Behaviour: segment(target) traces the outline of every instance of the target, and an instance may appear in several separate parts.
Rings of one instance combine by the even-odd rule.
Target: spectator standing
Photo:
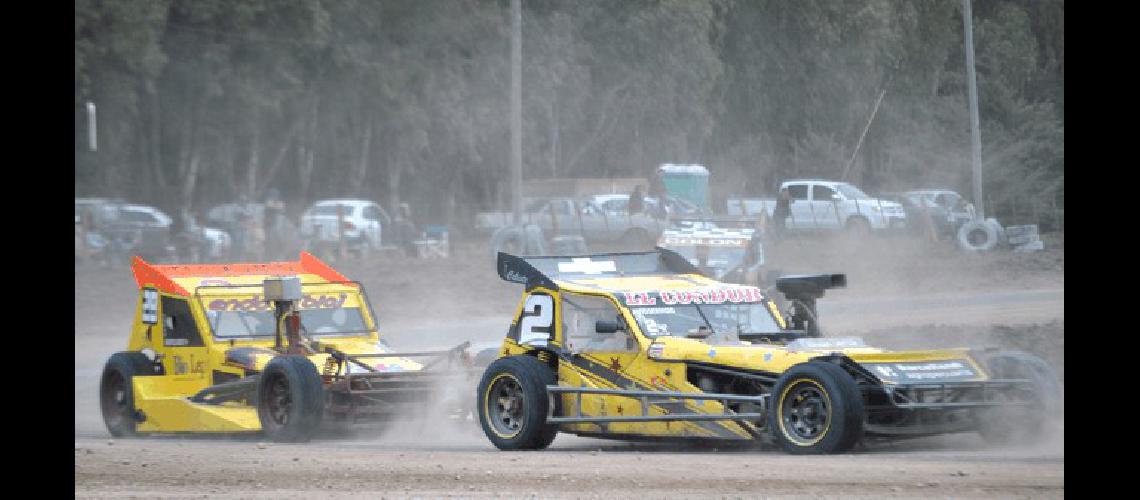
[[[269,260],[274,261],[282,260],[284,252],[288,251],[288,246],[284,236],[284,218],[285,207],[283,201],[276,196],[276,191],[272,190],[266,201],[264,209],[264,214],[266,229],[265,243],[266,247],[265,257]]]
[[[628,205],[628,211],[630,216],[640,213],[644,211],[644,196],[641,190],[641,186],[637,185],[634,190],[630,195]]]
[[[402,247],[406,255],[410,257],[418,257],[418,252],[416,248],[415,241],[419,235],[415,224],[411,217],[410,206],[406,203],[401,203],[398,208],[396,216],[395,225],[399,245]]]
[[[790,214],[790,208],[791,198],[790,193],[786,187],[780,190],[773,214],[774,223],[772,225],[772,234],[778,238],[782,238],[786,230],[786,222]]]

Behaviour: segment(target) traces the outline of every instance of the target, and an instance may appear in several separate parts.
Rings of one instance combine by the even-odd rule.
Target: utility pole
[[[90,101],[86,102],[89,150],[93,152],[97,151],[97,139],[96,116],[96,107],[94,103]]]
[[[521,210],[521,163],[522,159],[521,146],[521,0],[511,0],[511,94],[510,98],[511,144],[511,188],[513,219],[515,225],[522,223]]]
[[[973,179],[973,195],[977,218],[985,220],[985,210],[982,183],[982,165],[981,148],[974,53],[972,26],[972,19],[971,0],[963,0],[963,16],[965,35],[966,59],[971,132],[972,165]]]

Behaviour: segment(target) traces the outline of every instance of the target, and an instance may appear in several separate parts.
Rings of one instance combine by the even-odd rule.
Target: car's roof
[[[615,193],[611,193],[607,194],[598,194],[592,195],[592,200],[600,200],[623,199],[628,199],[630,195],[629,194]]]
[[[303,284],[328,283],[341,283],[350,281],[346,277],[307,252],[301,252],[300,257],[297,261],[258,263],[194,264],[150,264],[136,256],[132,262],[132,268],[138,287],[154,287],[167,293],[184,296],[188,296],[198,291],[199,287],[212,287],[224,290],[228,286],[237,287],[259,285],[267,278],[278,276],[297,276]]]
[[[334,204],[351,205],[377,205],[379,204],[371,200],[344,198],[331,199],[319,200],[314,203],[314,206],[321,205],[330,205]]]
[[[554,280],[561,289],[573,292],[596,293],[611,293],[639,292],[650,290],[673,290],[688,289],[700,287],[719,287],[728,285],[713,279],[697,274],[675,274],[671,275],[641,275],[614,277],[590,277],[558,278]]]
[[[756,297],[763,296],[757,287],[725,283],[705,276],[683,256],[671,250],[660,247],[650,252],[634,252],[569,256],[553,256],[519,257],[504,253],[498,253],[497,265],[500,277],[506,281],[525,284],[528,289],[537,287],[574,292],[610,294],[620,299],[617,294],[673,292],[689,291],[695,293],[711,290],[729,292],[746,291]]]
[[[163,213],[160,209],[151,206],[138,204],[123,204],[119,207],[125,210],[142,211]]]
[[[78,197],[74,199],[76,204],[89,204],[112,203],[123,203],[123,200],[119,198],[99,197]]]
[[[948,193],[957,195],[958,193],[955,191],[947,189],[916,189],[907,191],[906,193],[911,194],[941,194]]]
[[[825,179],[790,179],[782,182],[782,183],[799,182],[813,182],[818,184],[816,185],[827,185],[831,186],[846,185],[850,185],[850,182],[844,181],[836,181]]]
[[[755,230],[750,228],[743,228],[739,229],[731,228],[689,228],[685,229],[670,229],[663,232],[660,239],[663,242],[670,238],[682,238],[694,244],[703,240],[714,242],[730,239],[737,240],[750,240]]]

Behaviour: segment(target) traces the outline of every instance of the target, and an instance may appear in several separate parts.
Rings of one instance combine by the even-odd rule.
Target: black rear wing
[[[500,278],[506,281],[523,284],[529,289],[538,286],[558,290],[553,280],[613,276],[621,276],[691,274],[702,274],[700,270],[679,254],[671,250],[658,247],[654,251],[644,252],[609,253],[572,256],[533,256],[521,257],[501,252],[497,256],[497,267]]]
[[[822,297],[827,289],[846,287],[846,274],[815,274],[813,275],[788,275],[777,278],[776,287],[788,300],[802,305],[795,307],[790,328],[797,330],[803,330],[811,336],[818,336],[822,333],[819,330],[816,305],[816,300]]]

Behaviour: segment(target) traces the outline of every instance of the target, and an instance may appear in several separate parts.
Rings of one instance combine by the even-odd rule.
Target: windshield
[[[207,290],[207,295],[196,294],[215,338],[273,337],[275,333],[275,320],[273,306],[263,299],[260,293],[241,292],[242,288],[254,290],[260,289],[262,285],[201,285],[198,291]],[[361,308],[368,306],[362,291],[352,292],[336,288],[343,286],[338,284],[308,284],[303,287],[303,296],[296,304],[300,313],[301,333],[308,337],[332,335],[341,336],[360,336],[372,333]],[[368,316],[374,317],[369,310]]]
[[[781,329],[765,302],[758,303],[726,304],[677,305],[664,307],[634,307],[630,309],[646,337],[672,336],[700,338],[710,343],[739,342],[741,334],[779,333]]]
[[[848,184],[837,184],[836,186],[837,190],[841,193],[848,199],[871,199],[871,197],[852,185]]]
[[[275,333],[274,315],[272,311],[225,311],[211,310],[206,313],[211,328],[216,338],[273,337]],[[331,309],[304,309],[300,310],[301,324],[301,333],[308,336],[359,334],[369,333],[359,307]]]
[[[746,248],[742,246],[735,247],[715,246],[669,246],[668,248],[676,252],[684,257],[695,266],[702,269],[715,269],[721,272],[727,271],[743,262],[746,254]]]
[[[310,212],[311,215],[318,216],[336,216],[340,207],[341,215],[346,216],[351,216],[354,211],[354,206],[333,204],[331,205],[319,205],[314,207]]]

